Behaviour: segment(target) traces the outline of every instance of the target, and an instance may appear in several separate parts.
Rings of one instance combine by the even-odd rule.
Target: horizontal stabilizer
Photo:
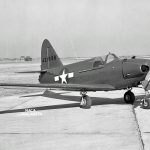
[[[36,71],[28,71],[18,72],[14,72],[17,73],[46,73],[48,71],[46,70],[40,70]]]
[[[116,89],[112,86],[107,84],[93,84],[95,85],[89,84],[22,84],[6,83],[0,83],[0,86],[10,86],[15,87],[13,86],[20,87],[35,87],[44,88],[57,89],[71,91],[108,91]]]

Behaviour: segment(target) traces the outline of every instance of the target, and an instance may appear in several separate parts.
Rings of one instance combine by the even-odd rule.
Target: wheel
[[[127,91],[124,95],[124,101],[129,104],[133,104],[135,100],[135,96],[133,92],[129,91]]]
[[[81,97],[80,108],[87,109],[91,108],[92,102],[91,98],[89,96],[85,95],[84,95]]]
[[[144,99],[143,98],[142,107],[144,109],[149,109],[150,107],[150,99],[146,99],[148,98]]]

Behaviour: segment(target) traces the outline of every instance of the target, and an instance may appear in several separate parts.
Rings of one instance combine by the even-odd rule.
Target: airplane
[[[61,61],[56,52],[50,43],[46,38],[42,43],[41,54],[41,70],[37,71],[33,71],[19,72],[22,73],[39,73],[39,84],[22,84],[4,83],[0,83],[0,86],[5,86],[28,87],[39,87],[53,89],[53,90],[57,89],[69,91],[79,91],[81,95],[80,102],[80,108],[87,109],[91,108],[92,104],[92,100],[87,94],[87,92],[92,91],[94,92],[99,91],[110,91],[126,89],[127,91],[124,95],[124,100],[126,103],[133,104],[135,100],[135,94],[131,91],[133,87],[138,87],[142,84],[145,91],[145,97],[143,98],[142,107],[146,109],[150,107],[149,94],[148,90],[150,90],[150,60],[146,59],[139,59],[135,57],[135,56],[129,59],[122,59],[116,56],[115,54],[111,53],[103,57],[96,57],[70,64],[64,65]]]

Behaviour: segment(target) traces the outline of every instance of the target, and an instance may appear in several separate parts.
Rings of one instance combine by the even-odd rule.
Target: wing
[[[18,87],[36,87],[43,88],[58,89],[70,91],[109,91],[114,90],[116,89],[112,86],[107,84],[20,84],[10,83],[12,84],[6,83],[0,83],[0,86],[4,86],[7,87],[5,86]]]

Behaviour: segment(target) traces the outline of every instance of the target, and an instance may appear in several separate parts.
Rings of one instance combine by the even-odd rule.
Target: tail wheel
[[[144,99],[142,103],[142,108],[147,109],[149,109],[150,107],[150,99]]]
[[[129,91],[127,91],[124,95],[124,101],[129,104],[133,104],[135,100],[135,96],[133,92]]]
[[[89,96],[85,95],[84,95],[81,97],[80,108],[87,109],[91,108],[92,102],[91,98]]]

